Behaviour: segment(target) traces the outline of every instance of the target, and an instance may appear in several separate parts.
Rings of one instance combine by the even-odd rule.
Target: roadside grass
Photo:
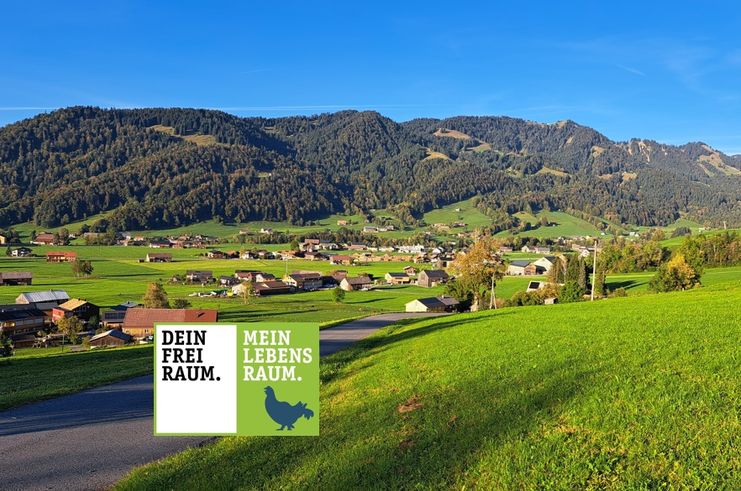
[[[516,308],[394,324],[356,345],[322,360],[321,436],[314,438],[226,438],[208,446],[189,450],[133,471],[117,489],[241,489],[268,488],[335,489],[402,488],[563,489],[741,489],[741,469],[737,451],[741,432],[741,359],[738,352],[741,310],[729,307],[741,302],[741,285],[727,284],[692,291],[542,307]]]
[[[0,392],[0,410],[27,403],[54,397],[152,372],[153,364],[152,345],[142,345],[121,348],[71,352],[68,346],[63,354],[60,348],[38,349],[33,348],[18,350],[15,356],[7,358],[0,358],[0,372],[3,376],[3,388]]]

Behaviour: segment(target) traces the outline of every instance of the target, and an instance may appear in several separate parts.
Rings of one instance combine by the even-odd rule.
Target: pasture
[[[192,449],[135,470],[117,489],[190,488],[305,488],[338,489],[362,488],[601,489],[739,489],[741,483],[737,450],[741,433],[741,360],[737,355],[741,310],[727,308],[741,301],[741,291],[737,282],[684,292],[541,307],[521,307],[421,321],[410,321],[391,326],[351,348],[322,360],[322,435],[316,438],[226,438],[206,447]]]

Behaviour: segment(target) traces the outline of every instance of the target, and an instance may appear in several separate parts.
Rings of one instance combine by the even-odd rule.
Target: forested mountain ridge
[[[175,226],[220,217],[228,221],[289,220],[298,224],[335,212],[390,208],[402,222],[411,223],[425,210],[481,194],[480,207],[504,224],[512,212],[545,208],[574,210],[616,222],[650,225],[667,224],[684,214],[705,222],[741,224],[741,158],[727,156],[701,143],[673,146],[645,140],[615,143],[596,131],[569,121],[545,124],[504,117],[463,117],[414,120],[399,124],[374,112],[345,111],[308,117],[241,118],[217,111],[190,109],[107,110],[74,106],[0,128],[0,228],[31,220],[42,226],[61,225],[109,210],[111,223],[119,229]]]

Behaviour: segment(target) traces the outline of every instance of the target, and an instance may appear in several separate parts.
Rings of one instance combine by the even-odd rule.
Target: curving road
[[[153,422],[153,401],[152,376],[148,375],[45,401],[23,406],[0,413],[0,488],[6,490],[36,489],[43,490],[72,490],[103,489],[109,487],[135,467],[191,447],[210,443],[214,438],[194,437],[156,437],[152,436]],[[432,316],[440,314],[393,313],[368,317],[320,331],[320,356],[326,356],[368,336],[380,328],[404,318]]]

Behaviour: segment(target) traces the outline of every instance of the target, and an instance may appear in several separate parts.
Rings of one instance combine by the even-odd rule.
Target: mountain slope
[[[391,208],[403,223],[414,223],[424,211],[481,194],[481,208],[495,214],[548,209],[569,209],[619,222],[652,225],[672,222],[683,213],[701,221],[741,224],[741,159],[724,155],[699,142],[677,147],[644,140],[615,143],[594,130],[569,121],[546,125],[507,117],[456,117],[443,120],[419,119],[400,124],[374,112],[345,111],[308,117],[241,118],[217,111],[190,109],[105,110],[74,106],[0,128],[0,228],[31,220],[42,226],[57,226],[110,210],[111,223],[119,229],[176,226],[216,217],[231,221],[288,220],[299,224],[326,214],[345,211],[362,212],[376,208]]]

